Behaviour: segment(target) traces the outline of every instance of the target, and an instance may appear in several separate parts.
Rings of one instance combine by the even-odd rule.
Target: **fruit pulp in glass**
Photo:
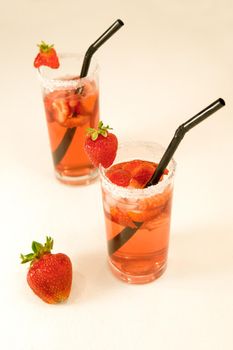
[[[110,192],[103,188],[103,200],[107,237],[108,243],[113,242],[115,237],[123,230],[127,227],[134,229],[139,225],[132,237],[124,244],[120,248],[113,252],[109,252],[109,261],[113,272],[122,279],[130,283],[144,283],[149,282],[157,278],[164,272],[166,265],[168,249],[172,198],[172,186],[169,185],[160,193],[149,196],[143,198],[137,197],[137,192],[133,198],[119,198],[112,196]],[[105,175],[112,182],[123,187],[136,189],[143,188],[150,179],[157,165],[156,163],[139,160],[132,160],[134,161],[125,162],[114,165],[106,171]],[[168,170],[166,170],[163,176],[168,175]]]
[[[99,102],[98,89],[94,80],[85,79],[82,84],[81,88],[67,87],[58,88],[50,92],[45,91],[43,97],[49,134],[55,169],[56,174],[60,174],[58,178],[62,181],[62,177],[66,178],[70,177],[72,183],[72,177],[88,176],[95,169],[89,160],[84,150],[84,145],[87,129],[88,127],[95,128],[97,127],[99,118]],[[74,130],[74,135],[70,144],[63,157],[57,161],[54,155],[58,147],[62,141],[69,128]]]

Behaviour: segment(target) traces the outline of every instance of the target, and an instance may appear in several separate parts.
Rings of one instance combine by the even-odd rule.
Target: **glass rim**
[[[150,186],[146,188],[141,189],[129,188],[122,187],[112,183],[105,174],[106,169],[100,164],[99,169],[101,181],[101,185],[115,196],[126,198],[136,198],[134,197],[141,198],[150,197],[157,194],[161,193],[171,184],[175,174],[176,166],[177,164],[173,157],[168,164],[169,171],[168,175],[166,175],[162,181],[155,185]],[[127,141],[119,144],[118,149],[125,147],[128,145],[133,146],[133,145],[138,146],[155,146],[159,147],[165,151],[165,148],[160,144],[155,142],[143,141]],[[137,159],[139,158],[134,158]]]
[[[43,66],[39,67],[37,71],[39,79],[42,83],[42,84],[46,86],[61,87],[78,87],[81,85],[82,81],[84,81],[95,75],[99,70],[99,66],[98,61],[94,58],[92,58],[92,60],[91,65],[94,67],[91,72],[86,76],[82,78],[68,79],[51,78],[47,77],[46,76],[43,71],[43,69],[49,68],[45,66]],[[83,61],[84,55],[81,53],[58,53],[58,58],[61,59],[59,60],[77,58],[75,59]]]

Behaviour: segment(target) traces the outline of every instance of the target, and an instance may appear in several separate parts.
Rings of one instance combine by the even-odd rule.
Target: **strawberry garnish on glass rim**
[[[54,69],[59,68],[60,64],[59,63],[58,57],[55,48],[54,50],[54,45],[49,45],[44,42],[45,41],[40,41],[42,42],[36,46],[38,46],[40,51],[39,52],[36,57],[34,61],[34,66],[35,68],[39,68],[41,66],[47,66]]]
[[[27,281],[30,287],[37,296],[47,303],[51,304],[55,304],[66,300],[70,293],[72,281],[72,265],[68,256],[62,253],[52,254],[51,251],[53,247],[53,239],[50,237],[46,237],[46,242],[43,246],[41,243],[33,241],[32,244],[32,250],[33,252],[26,255],[21,254],[21,262],[22,264],[30,262],[30,266],[27,275]]]
[[[108,126],[104,126],[102,121],[100,121],[97,129],[92,128],[88,128],[87,131],[88,135],[86,137],[84,148],[89,158],[93,165],[97,167],[100,163],[104,168],[107,168],[112,165],[112,164],[115,159],[118,145],[118,141],[116,136],[108,131],[113,129]]]

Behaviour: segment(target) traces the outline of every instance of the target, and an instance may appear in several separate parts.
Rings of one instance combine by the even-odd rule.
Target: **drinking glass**
[[[80,79],[79,74],[83,60],[83,56],[75,54],[59,54],[60,67],[56,70],[45,66],[39,67],[39,76],[41,80],[43,99],[51,148],[55,172],[56,177],[62,182],[68,184],[87,184],[93,181],[98,175],[98,169],[91,164],[84,150],[84,145],[87,127],[95,128],[98,126],[99,116],[99,97],[98,76],[99,68],[93,59],[88,76]]]
[[[166,268],[168,251],[173,189],[173,183],[176,165],[175,161],[172,159],[167,168],[169,172],[167,175],[163,175],[163,179],[156,185],[141,189],[122,187],[112,183],[106,175],[106,169],[100,166],[100,173],[107,240],[108,250],[108,259],[112,272],[119,278],[129,283],[146,283],[152,281],[162,275]],[[165,150],[162,146],[156,143],[142,142],[127,142],[119,146],[116,158],[113,165],[136,159],[158,163],[160,160]]]

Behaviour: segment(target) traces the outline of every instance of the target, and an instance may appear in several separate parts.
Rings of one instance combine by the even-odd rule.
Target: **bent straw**
[[[89,47],[85,54],[81,70],[80,77],[81,78],[87,76],[91,60],[93,55],[97,50],[100,47],[117,31],[121,28],[124,24],[122,20],[118,19]],[[64,135],[62,140],[56,149],[53,153],[53,159],[55,166],[62,160],[66,153],[71,143],[75,133],[76,129],[76,127],[72,127],[74,128],[68,128]],[[81,93],[82,89],[82,87],[80,87],[76,89],[76,93]]]
[[[173,138],[161,159],[151,179],[145,186],[146,187],[157,184],[164,171],[179,145],[185,134],[192,128],[214,113],[225,105],[225,101],[221,98],[220,98],[214,102],[193,117],[188,120],[184,123],[179,126],[176,131]],[[136,228],[125,227],[121,232],[108,242],[108,249],[110,256],[114,253],[119,249],[133,236],[143,223],[144,222],[134,222]]]
[[[85,55],[81,71],[80,76],[80,78],[82,78],[86,76],[88,72],[92,56],[96,52],[98,48],[104,44],[113,34],[121,28],[124,24],[122,20],[118,19],[90,46],[86,52]]]
[[[171,142],[170,143],[158,165],[152,177],[145,187],[151,186],[152,185],[156,185],[159,181],[163,173],[175,152],[178,146],[186,133],[192,128],[214,113],[225,105],[225,101],[220,98],[214,102],[190,119],[178,127]]]

